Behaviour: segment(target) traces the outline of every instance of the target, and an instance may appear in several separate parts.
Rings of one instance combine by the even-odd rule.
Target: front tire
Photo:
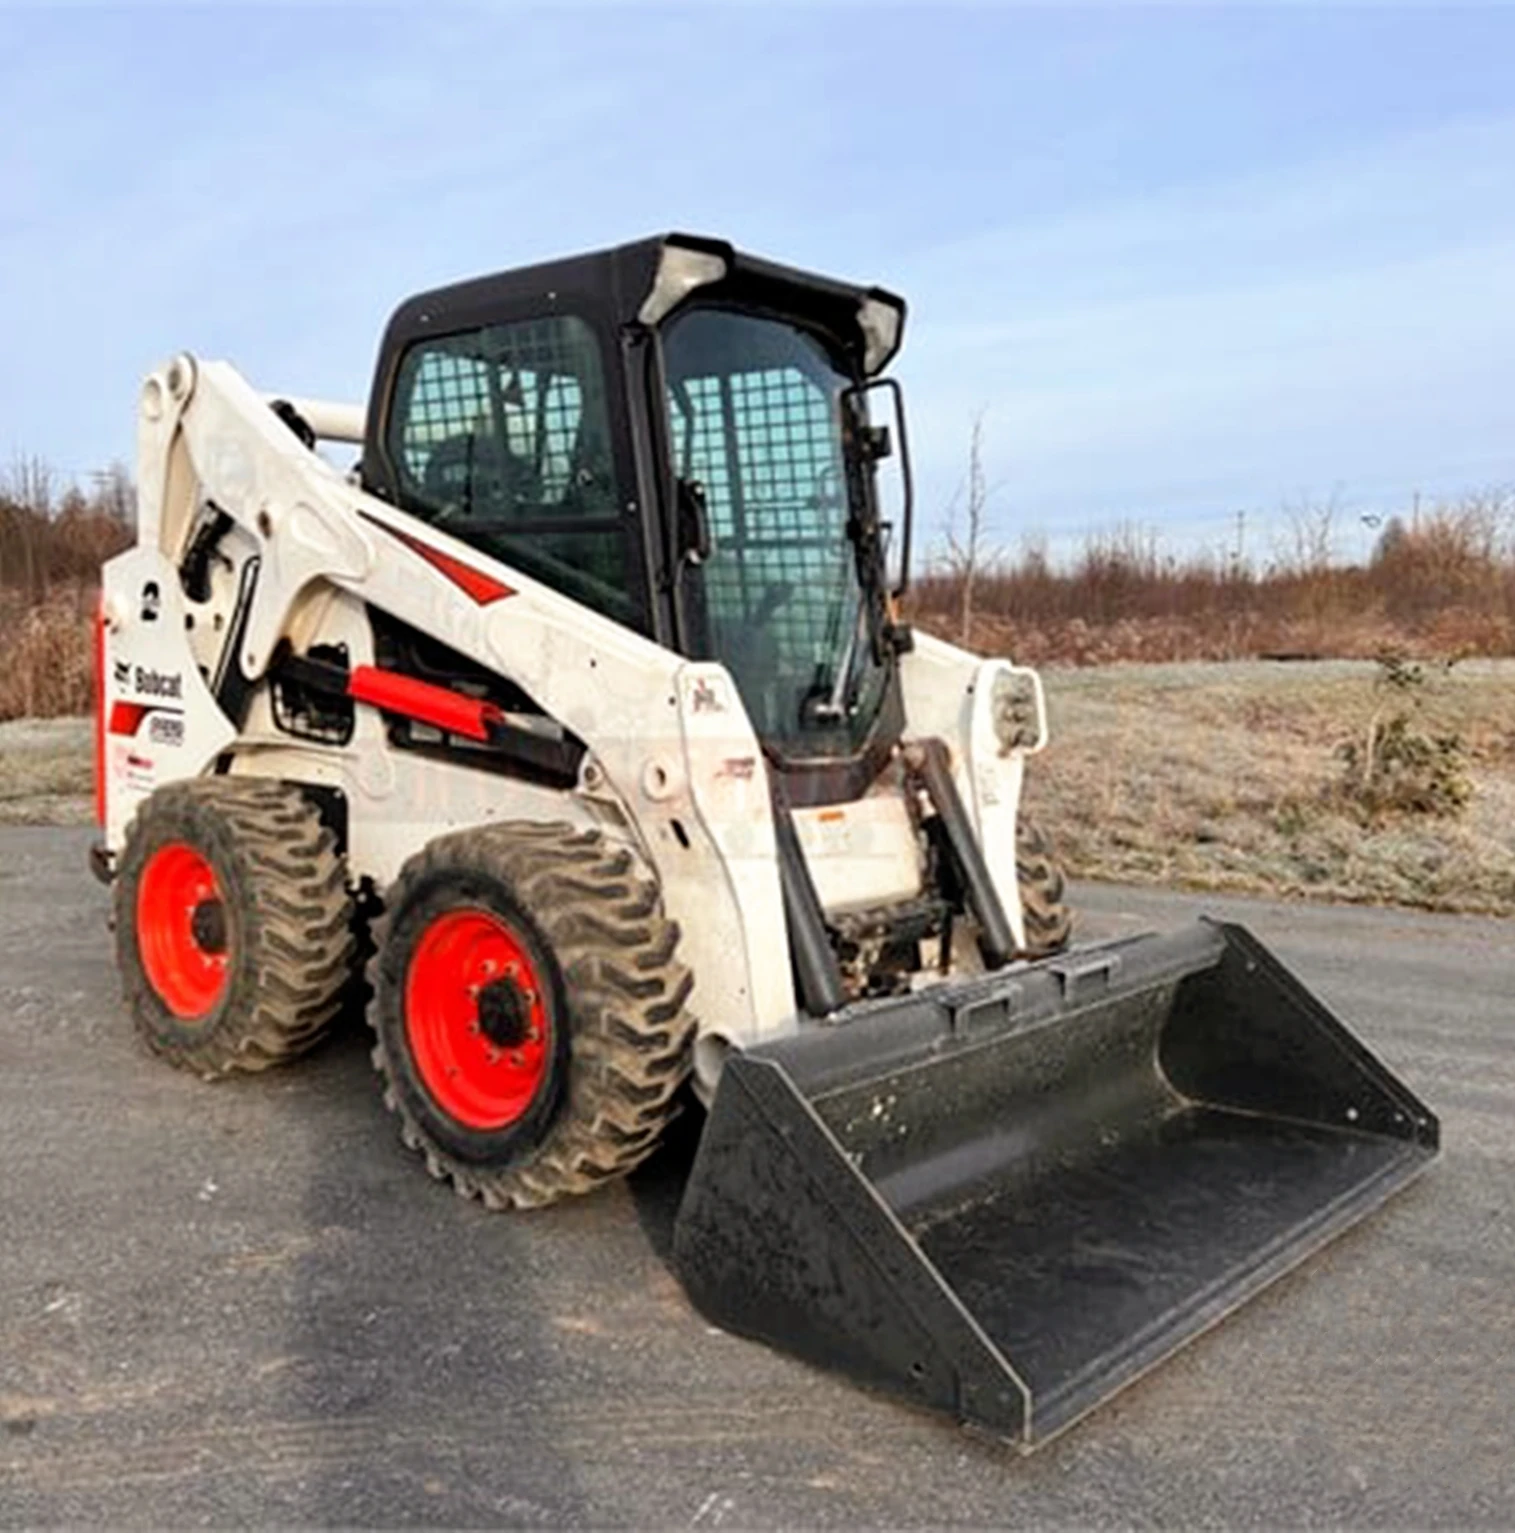
[[[327,1031],[351,995],[356,972],[355,918],[342,860],[314,805],[295,786],[268,779],[222,777],[174,783],[157,790],[141,806],[128,831],[113,890],[117,958],[124,991],[139,1034],[149,1049],[172,1064],[208,1078],[267,1068],[308,1051]]]
[[[534,1208],[590,1189],[638,1164],[656,1147],[689,1071],[694,1022],[684,1006],[693,980],[674,955],[678,928],[663,915],[657,882],[630,850],[564,824],[508,823],[439,837],[408,862],[387,899],[372,970],[374,1058],[405,1143],[422,1154],[432,1175],[492,1208]]]
[[[1066,949],[1071,936],[1072,914],[1066,902],[1064,875],[1050,840],[1035,822],[1022,815],[1017,824],[1017,877],[1025,934],[1024,956],[1035,958],[1049,956]]]

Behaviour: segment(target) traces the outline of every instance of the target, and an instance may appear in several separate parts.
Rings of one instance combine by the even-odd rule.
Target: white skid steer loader
[[[676,1227],[673,1261],[695,1304],[717,1322],[1033,1447],[1388,1197],[1436,1153],[1437,1121],[1243,930],[1218,924],[1071,950],[1060,876],[1041,836],[1016,818],[1025,762],[1046,740],[1042,688],[1034,672],[910,632],[897,609],[909,552],[909,471],[899,391],[882,373],[902,341],[899,298],[753,259],[716,240],[672,235],[434,291],[404,303],[385,333],[367,409],[258,394],[229,365],[180,356],[147,379],[140,399],[139,543],[105,567],[99,636],[99,874],[111,883],[125,997],[149,1049],[205,1077],[270,1066],[311,1047],[365,983],[386,1100],[432,1173],[495,1208],[529,1208],[593,1188],[646,1158],[691,1082],[707,1116]],[[333,468],[321,440],[357,444],[353,470]]]

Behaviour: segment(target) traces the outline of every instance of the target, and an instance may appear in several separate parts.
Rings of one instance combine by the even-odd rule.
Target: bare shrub
[[[101,563],[131,544],[136,498],[125,468],[117,464],[96,477],[91,492],[61,487],[54,473],[40,460],[21,458],[0,479],[0,652],[6,659],[0,671],[0,720],[23,716],[56,716],[88,712],[91,698],[90,624]]]
[[[98,477],[91,495],[73,487],[60,494],[48,469],[32,460],[22,460],[6,475],[0,475],[0,591],[18,592],[29,602],[42,602],[55,587],[97,581],[100,563],[130,545],[135,516],[135,496],[124,468],[117,464]]]
[[[23,717],[55,717],[82,714],[90,711],[92,696],[91,614],[94,606],[94,591],[82,585],[71,593],[57,591],[39,604],[25,607],[0,601],[0,642],[7,660],[0,670],[0,721]]]
[[[1383,531],[1368,572],[1389,617],[1397,622],[1420,625],[1459,610],[1507,629],[1515,619],[1515,551],[1509,540],[1515,496],[1488,492],[1451,505],[1435,507],[1408,526],[1396,519]]]
[[[911,596],[911,615],[924,625],[980,649],[1008,653],[1031,664],[1099,665],[1118,661],[1226,660],[1252,658],[1374,658],[1386,651],[1451,656],[1515,655],[1515,492],[1494,490],[1426,511],[1410,522],[1391,518],[1370,561],[1354,565],[1336,562],[1339,507],[1334,499],[1292,507],[1292,531],[1261,571],[1241,558],[1237,547],[1177,557],[1164,553],[1154,531],[1132,523],[1087,540],[1080,554],[1064,567],[1052,566],[1043,541],[1031,540],[1016,556],[996,559],[980,551],[966,626],[960,573],[949,563],[923,576]]]
[[[1336,751],[1344,769],[1332,796],[1356,812],[1365,824],[1378,824],[1391,815],[1457,816],[1466,808],[1472,796],[1467,747],[1460,732],[1430,732],[1423,722],[1424,705],[1433,676],[1447,677],[1456,661],[1444,661],[1430,669],[1393,653],[1382,655],[1374,685],[1379,700],[1362,734],[1341,742]]]

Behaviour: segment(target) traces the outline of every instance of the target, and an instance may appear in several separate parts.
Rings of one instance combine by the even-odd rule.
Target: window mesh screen
[[[631,591],[599,344],[591,328],[577,316],[559,315],[501,324],[420,343],[408,352],[401,365],[388,437],[407,509],[550,586],[623,622],[646,629],[646,615]]]
[[[486,366],[475,357],[431,349],[422,353],[416,363],[402,433],[401,455],[404,471],[414,485],[421,485],[434,448],[451,436],[490,429]]]
[[[662,337],[675,474],[703,488],[713,547],[710,557],[685,573],[691,617],[704,625],[696,644],[731,670],[753,723],[767,743],[799,746],[807,755],[849,753],[859,748],[885,695],[888,668],[873,643],[849,527],[850,500],[843,434],[844,395],[855,384],[847,358],[828,336],[782,316],[697,304],[670,321]]]
[[[835,404],[816,384],[795,368],[776,368],[722,378],[691,378],[671,402],[675,432],[683,441],[688,463],[680,473],[703,484],[716,553],[703,570],[707,615],[722,627],[761,622],[786,664],[810,679],[816,667],[833,657],[846,636],[838,633],[851,614],[851,551],[845,532],[846,512]]]
[[[411,495],[442,507],[465,503],[474,513],[507,514],[515,507],[559,507],[599,515],[614,509],[603,386],[593,337],[586,324],[572,316],[556,316],[492,327],[428,343],[412,351],[401,368],[398,460]]]

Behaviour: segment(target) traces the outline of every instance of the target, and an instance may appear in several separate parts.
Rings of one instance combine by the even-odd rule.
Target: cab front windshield
[[[755,728],[765,742],[795,757],[853,755],[861,748],[884,698],[888,674],[879,660],[853,542],[848,534],[849,502],[857,495],[843,435],[844,393],[854,380],[815,335],[783,319],[697,307],[671,321],[663,347],[672,468],[684,494],[703,495],[711,545],[709,556],[683,570],[683,599],[697,656],[721,661],[732,672]]]

